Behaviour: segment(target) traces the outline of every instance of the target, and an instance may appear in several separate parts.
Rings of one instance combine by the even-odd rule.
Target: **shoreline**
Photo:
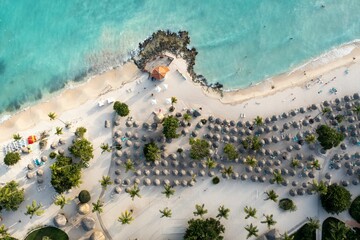
[[[50,94],[18,111],[10,115],[6,114],[2,116],[2,120],[7,117],[3,122],[0,122],[0,130],[3,132],[13,131],[13,134],[19,131],[23,131],[28,129],[39,121],[47,120],[47,113],[55,110],[59,114],[67,110],[72,109],[84,103],[89,100],[99,98],[103,91],[113,91],[121,87],[127,83],[135,80],[137,75],[143,74],[130,58],[123,65],[115,66],[77,82],[71,81],[67,83],[65,88]],[[344,44],[310,60],[306,63],[289,70],[289,71],[273,77],[268,78],[254,85],[245,88],[234,90],[224,90],[220,91],[202,83],[191,81],[196,86],[200,86],[205,95],[211,98],[218,100],[224,104],[236,105],[255,98],[261,98],[273,95],[290,88],[299,87],[305,84],[313,79],[325,74],[330,71],[335,70],[344,66],[349,67],[357,62],[360,57],[360,42],[356,40],[349,43]],[[325,58],[333,53],[352,46],[351,52],[341,56],[336,56],[333,59]],[[120,81],[116,80],[120,75],[126,75],[127,71],[130,71],[127,78]],[[27,121],[21,121],[22,116],[32,120],[32,124]],[[4,140],[12,136],[3,134],[0,140]],[[58,99],[65,96],[65,99]],[[182,69],[184,74],[186,69]],[[192,79],[187,72],[185,73]],[[73,103],[70,106],[69,102]]]

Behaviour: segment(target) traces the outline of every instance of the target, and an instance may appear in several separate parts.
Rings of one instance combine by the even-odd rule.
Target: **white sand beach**
[[[137,121],[152,123],[153,113],[161,111],[165,113],[170,106],[166,101],[174,95],[178,100],[175,112],[183,112],[186,108],[200,111],[203,119],[212,116],[235,121],[252,121],[256,116],[269,117],[323,102],[359,92],[360,86],[360,47],[355,43],[350,53],[337,59],[326,61],[319,59],[290,73],[275,77],[258,85],[242,90],[227,92],[222,96],[193,83],[186,72],[186,62],[181,59],[175,59],[169,67],[170,71],[163,82],[149,81],[148,74],[140,72],[131,61],[123,66],[93,77],[86,82],[65,90],[47,100],[18,113],[0,125],[0,135],[1,146],[11,141],[12,134],[17,133],[24,137],[33,134],[38,135],[41,131],[50,130],[49,144],[58,141],[60,137],[66,140],[66,144],[58,147],[67,151],[76,127],[83,126],[88,129],[87,136],[94,146],[95,151],[89,167],[83,170],[81,186],[65,196],[73,198],[83,189],[91,191],[93,203],[99,198],[101,190],[99,182],[102,176],[109,175],[114,179],[114,161],[110,153],[101,154],[100,144],[113,142],[113,128],[104,128],[105,120],[113,121],[114,117],[111,101],[116,100],[127,103],[131,110],[130,116]],[[175,186],[175,195],[168,199],[162,194],[163,188],[159,186],[140,186],[142,198],[132,201],[127,193],[113,194],[114,185],[109,187],[103,198],[105,205],[101,218],[103,223],[101,227],[96,215],[92,213],[87,214],[96,219],[96,229],[106,230],[112,239],[182,239],[188,220],[192,218],[195,204],[204,204],[209,211],[204,217],[215,217],[219,206],[224,205],[231,210],[229,220],[221,220],[226,229],[224,239],[246,239],[246,233],[243,227],[250,223],[257,224],[260,235],[268,231],[265,225],[260,223],[263,214],[273,214],[277,222],[275,227],[282,233],[298,227],[309,217],[315,217],[323,220],[328,216],[321,207],[317,195],[307,196],[297,196],[293,198],[299,210],[291,213],[281,211],[275,203],[263,200],[265,191],[273,189],[282,197],[289,197],[288,188],[271,184],[222,178],[218,185],[211,184],[211,176],[198,176],[195,185],[191,187]],[[49,154],[51,149],[41,152],[35,148],[33,152],[23,157],[19,163],[9,168],[2,163],[0,167],[0,183],[16,179],[25,190],[25,199],[17,212],[3,212],[3,222],[10,230],[14,237],[23,238],[30,228],[40,225],[53,225],[53,219],[60,209],[52,203],[55,192],[50,183],[51,173],[49,167],[54,160],[50,160],[41,167],[44,171],[44,183],[39,186],[34,179],[26,180],[26,167],[32,160]],[[91,233],[83,231],[80,223],[82,216],[76,214],[76,199],[62,211],[72,220],[64,229],[74,239],[88,239]],[[30,219],[24,215],[25,207],[34,199],[43,204],[46,211],[44,215]],[[56,112],[60,120],[73,123],[71,129],[65,129],[61,137],[54,135],[55,127],[64,126],[59,120],[49,121],[48,112]],[[122,225],[117,220],[122,211],[133,209],[135,219],[131,225]],[[175,140],[167,146],[167,152],[172,153],[180,146],[188,146],[188,136]],[[334,149],[325,154],[315,156],[321,161],[324,170],[328,168],[327,158],[336,153],[343,153],[342,149]],[[257,219],[244,219],[245,215],[242,209],[246,206],[257,207]],[[172,209],[172,219],[160,218],[159,210],[165,207]],[[359,186],[348,186],[354,197],[360,194]],[[359,147],[349,146],[349,152],[360,151]],[[334,178],[341,179],[342,172],[333,173]],[[343,219],[351,219],[346,212],[339,216]],[[315,177],[321,179],[325,172],[319,171]],[[133,174],[127,173],[120,178],[130,178]],[[310,113],[314,116],[322,111],[317,110]],[[160,92],[153,91],[157,85],[161,88]],[[336,89],[337,93],[329,93],[332,88]],[[199,119],[193,119],[194,127]],[[125,128],[123,119],[120,127]],[[104,106],[98,106],[104,100]],[[1,152],[0,159],[5,156]]]

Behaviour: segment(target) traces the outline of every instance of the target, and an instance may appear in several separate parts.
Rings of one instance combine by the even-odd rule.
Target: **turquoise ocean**
[[[360,38],[360,0],[199,0],[195,1],[181,0],[65,0],[58,1],[48,0],[0,0],[0,113],[11,112],[65,87],[67,82],[72,80],[79,81],[90,69],[94,72],[98,72],[118,64],[128,57],[129,52],[136,49],[139,43],[157,29],[189,30],[191,39],[191,45],[198,49],[196,68],[197,73],[205,76],[209,82],[220,82],[228,89],[242,88],[270,77],[287,71],[337,46]]]

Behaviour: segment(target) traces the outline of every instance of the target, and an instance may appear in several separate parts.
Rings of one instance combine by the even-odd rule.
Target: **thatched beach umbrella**
[[[186,180],[182,180],[181,183],[181,185],[185,187],[186,186],[188,186],[188,181]]]
[[[122,174],[121,173],[121,169],[119,168],[115,170],[115,174],[118,175]]]
[[[28,172],[26,175],[26,176],[28,179],[32,179],[34,177],[34,173],[32,172]]]
[[[240,178],[241,178],[241,180],[245,181],[245,180],[249,179],[248,178],[247,174],[242,174]]]
[[[121,184],[122,183],[122,179],[118,177],[114,179],[114,183],[117,184]]]
[[[289,195],[293,197],[296,196],[296,191],[294,189],[290,189],[289,191]]]
[[[356,178],[352,180],[352,184],[356,186],[357,185],[359,185],[359,180],[360,179]]]
[[[214,171],[209,171],[208,176],[211,177],[215,176],[215,175]]]
[[[291,185],[295,187],[298,186],[298,182],[296,180],[292,181],[292,184]]]
[[[122,188],[120,186],[116,186],[114,189],[114,192],[118,194],[120,194],[122,192]]]
[[[299,109],[300,113],[305,113],[306,111],[307,110],[303,107],[302,107]]]
[[[288,123],[284,123],[283,128],[287,130],[288,128],[289,130],[289,124]]]
[[[149,178],[145,178],[143,182],[144,184],[144,185],[148,186],[151,185],[152,182],[151,181]]]
[[[297,195],[302,196],[305,194],[305,190],[303,188],[299,188],[298,190],[297,188]]]
[[[156,178],[154,181],[154,185],[157,186],[158,186],[162,183],[161,182],[160,180]]]
[[[67,222],[67,220],[64,214],[59,214],[61,213],[57,214],[54,218],[54,222],[55,226],[60,227],[60,228],[66,226]]]
[[[271,121],[274,122],[278,120],[278,117],[275,115],[274,114],[271,118]]]
[[[258,181],[258,177],[256,175],[252,175],[250,178],[252,182],[257,182]]]
[[[341,182],[342,186],[347,187],[348,187],[350,183],[349,182],[348,180],[342,180]]]

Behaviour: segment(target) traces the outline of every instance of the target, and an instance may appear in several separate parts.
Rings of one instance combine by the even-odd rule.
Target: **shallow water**
[[[0,112],[12,111],[21,107],[25,102],[32,102],[63,87],[68,80],[80,80],[90,70],[96,72],[118,64],[126,57],[128,52],[136,48],[139,42],[158,29],[189,30],[192,44],[200,52],[197,58],[196,71],[206,77],[209,82],[220,82],[227,88],[235,88],[244,87],[285,71],[340,44],[360,38],[360,2],[356,0],[332,1],[264,0],[232,0],[222,1],[208,0],[190,1],[180,0],[176,1],[160,0],[104,0],[100,1],[66,0],[62,1],[34,0],[0,0]]]

